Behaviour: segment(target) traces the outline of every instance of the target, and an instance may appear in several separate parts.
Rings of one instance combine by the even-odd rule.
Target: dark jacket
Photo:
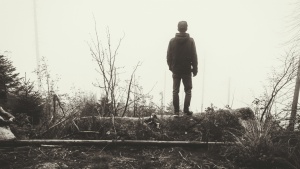
[[[171,39],[169,43],[167,54],[167,62],[170,70],[175,74],[189,74],[193,71],[194,75],[197,74],[198,70],[198,62],[196,49],[194,40],[186,33],[177,33],[174,38]]]

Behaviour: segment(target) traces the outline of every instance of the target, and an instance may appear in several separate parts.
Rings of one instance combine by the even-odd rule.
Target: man
[[[178,24],[178,29],[179,33],[176,33],[175,37],[170,40],[167,53],[167,61],[169,69],[173,73],[172,78],[173,76],[173,97],[174,115],[177,116],[179,115],[179,91],[181,80],[182,80],[184,87],[185,94],[184,107],[183,112],[187,115],[191,115],[194,113],[189,110],[191,98],[192,83],[192,79],[191,72],[193,73],[193,76],[196,76],[198,72],[198,62],[196,49],[194,40],[189,35],[186,31],[188,26],[186,21],[180,21]]]
[[[15,119],[15,117],[9,113],[3,110],[3,109],[0,105],[0,127],[4,126],[8,126],[9,124],[13,123],[13,122]]]

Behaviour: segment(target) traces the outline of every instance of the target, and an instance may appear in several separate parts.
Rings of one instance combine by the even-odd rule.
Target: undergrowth
[[[151,117],[137,118],[133,119],[129,118],[109,117],[104,118],[97,116],[84,117],[76,116],[71,116],[62,120],[55,125],[48,127],[48,130],[45,125],[43,130],[36,130],[36,134],[28,137],[31,138],[58,139],[115,139],[138,140],[171,140],[194,141],[205,141],[209,142],[214,141],[220,141],[224,142],[233,141],[234,137],[229,133],[233,133],[239,136],[243,129],[237,116],[227,110],[218,110],[213,112],[201,113],[190,116],[185,116],[177,118],[172,118],[170,117],[153,119],[154,124],[159,123],[159,126],[146,124],[145,120]]]
[[[300,168],[300,142],[300,136],[294,132],[289,132],[281,128],[275,127],[276,123],[272,120],[268,120],[261,122],[257,120],[250,120],[243,123],[244,131],[241,136],[232,135],[235,137],[236,144],[232,146],[224,148],[224,153],[223,155],[236,164],[241,167],[255,168],[274,169],[272,168],[281,169],[295,169]]]
[[[83,117],[75,114],[62,119],[57,124],[50,126],[39,126],[35,128],[22,123],[20,126],[27,126],[28,131],[24,132],[24,127],[19,127],[23,130],[20,130],[16,127],[12,126],[12,130],[18,138],[24,138],[24,133],[26,133],[26,138],[57,139],[95,139],[110,140],[114,139],[119,140],[158,140],[173,141],[177,140],[184,141],[199,141],[210,142],[214,141],[227,142],[236,142],[231,146],[222,147],[221,155],[240,168],[248,169],[252,168],[277,169],[295,169],[300,168],[300,132],[290,132],[279,126],[277,122],[269,119],[261,122],[251,116],[245,118],[245,113],[239,116],[231,110],[225,110],[221,109],[219,110],[209,111],[191,116],[185,116],[177,118],[161,118],[153,119],[153,125],[150,125],[144,121],[151,117],[137,118],[104,117],[97,116]]]

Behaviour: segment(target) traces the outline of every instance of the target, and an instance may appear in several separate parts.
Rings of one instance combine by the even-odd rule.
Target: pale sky
[[[119,65],[124,67],[124,80],[128,80],[133,67],[140,61],[142,64],[135,73],[146,94],[154,86],[152,93],[158,104],[160,99],[159,92],[165,92],[165,103],[170,102],[172,95],[172,77],[166,63],[166,54],[169,41],[177,32],[177,22],[185,19],[189,25],[187,33],[195,40],[198,55],[199,67],[199,73],[193,80],[193,84],[191,110],[200,111],[203,103],[203,109],[207,107],[212,103],[222,109],[228,102],[233,104],[233,109],[250,105],[254,98],[262,94],[263,87],[267,82],[267,76],[271,71],[271,66],[276,64],[277,60],[287,48],[283,44],[287,42],[290,33],[290,28],[296,0],[184,0],[170,0],[166,1],[160,0],[112,0],[108,1],[98,0],[36,0],[37,31],[34,25],[34,0],[0,0],[0,53],[8,55],[19,73],[23,76],[27,73],[31,80],[36,80],[36,76],[32,73],[36,68],[36,50],[38,46],[39,57],[46,56],[53,77],[60,77],[59,86],[61,93],[70,92],[71,87],[74,86],[88,92],[99,92],[92,84],[98,76],[95,70],[96,64],[92,59],[87,43],[94,37],[94,16],[97,23],[98,32],[104,44],[106,27],[109,27],[114,46],[125,33],[124,39],[119,50]],[[38,42],[36,46],[36,33]]]

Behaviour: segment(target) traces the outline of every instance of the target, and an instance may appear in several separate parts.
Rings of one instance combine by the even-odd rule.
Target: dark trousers
[[[173,79],[173,102],[174,110],[176,113],[179,112],[179,93],[181,81],[182,80],[184,86],[185,96],[184,103],[184,107],[183,111],[188,113],[191,100],[191,96],[192,82],[192,78],[191,74],[184,75],[180,74],[174,74],[172,75]]]

